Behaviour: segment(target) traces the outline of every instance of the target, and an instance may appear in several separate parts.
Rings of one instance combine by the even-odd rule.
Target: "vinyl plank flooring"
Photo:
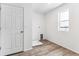
[[[44,44],[38,46],[34,46],[33,49],[23,52],[12,55],[13,56],[79,56],[79,54],[76,53],[69,50],[58,45],[47,40],[44,40],[40,41]]]

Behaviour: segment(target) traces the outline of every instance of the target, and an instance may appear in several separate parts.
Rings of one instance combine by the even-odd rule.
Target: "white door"
[[[1,8],[1,55],[6,55],[18,52],[23,51],[23,35],[24,37],[23,33],[24,35],[23,30],[24,30],[23,27],[23,8],[14,6],[6,5],[2,5]]]
[[[32,32],[33,36],[33,41],[39,41],[40,39],[40,26],[38,25],[37,25],[33,26],[32,30],[33,28],[33,34]]]

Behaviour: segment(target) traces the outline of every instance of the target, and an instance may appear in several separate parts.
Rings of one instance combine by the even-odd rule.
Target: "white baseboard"
[[[24,49],[24,51],[27,51],[32,49],[34,48],[30,48],[28,49]]]
[[[79,54],[79,51],[77,51],[66,46],[63,45],[65,44],[62,45],[59,43],[55,41],[53,41],[46,39],[49,41],[56,44],[65,48],[78,54]]]

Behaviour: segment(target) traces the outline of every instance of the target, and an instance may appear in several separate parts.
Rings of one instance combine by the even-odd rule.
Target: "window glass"
[[[63,11],[58,13],[58,30],[61,31],[69,31],[69,9],[67,9]]]

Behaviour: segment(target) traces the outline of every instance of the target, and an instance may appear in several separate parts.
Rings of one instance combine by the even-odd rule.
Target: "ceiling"
[[[37,12],[38,13],[46,13],[51,10],[52,10],[57,7],[63,4],[64,3],[33,3],[32,6],[33,11]]]
[[[63,4],[65,3],[29,3],[32,4],[32,10],[35,12],[44,14],[58,7]],[[20,6],[25,5],[24,3],[22,4],[23,3],[20,4],[14,3],[11,5],[16,5]]]

